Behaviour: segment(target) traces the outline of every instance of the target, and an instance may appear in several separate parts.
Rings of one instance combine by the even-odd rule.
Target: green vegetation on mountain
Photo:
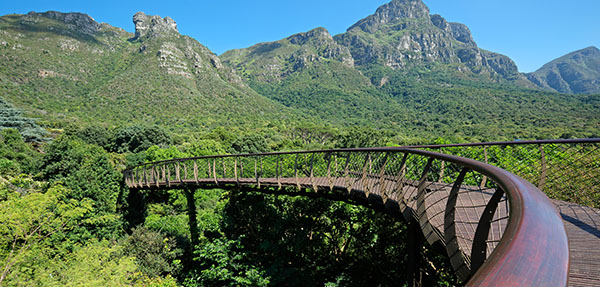
[[[563,93],[588,94],[600,94],[600,50],[595,47],[589,47],[584,49],[567,54],[546,64],[538,70],[532,73],[527,74],[529,80],[541,87]]]
[[[597,96],[564,95],[525,88],[536,86],[517,71],[516,65],[506,56],[479,49],[473,40],[468,28],[460,23],[449,23],[438,15],[430,15],[427,7],[419,0],[395,0],[377,9],[376,13],[356,23],[347,32],[333,37],[322,27],[274,42],[257,44],[249,48],[229,51],[221,55],[223,63],[233,68],[259,93],[290,107],[309,113],[327,122],[342,126],[363,125],[389,130],[404,139],[427,138],[432,135],[463,138],[469,141],[535,138],[555,138],[565,136],[586,137],[597,136],[600,116]]]
[[[156,124],[178,130],[227,125],[250,125],[270,121],[284,120],[288,117],[299,118],[294,112],[279,104],[257,94],[220,63],[219,58],[195,40],[179,34],[175,26],[162,30],[156,27],[170,27],[162,18],[154,19],[141,13],[135,15],[138,29],[146,29],[149,33],[137,36],[105,24],[99,24],[85,14],[66,14],[54,12],[2,16],[0,19],[0,92],[3,98],[29,114],[39,118],[48,126],[60,126],[70,122],[115,125],[126,123]]]

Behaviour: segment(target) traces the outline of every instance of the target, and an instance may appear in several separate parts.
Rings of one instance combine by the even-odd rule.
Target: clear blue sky
[[[52,1],[0,0],[0,15],[33,11],[57,10],[63,12],[80,12],[87,13],[99,22],[105,22],[133,33],[132,15],[139,10],[152,15],[170,16],[177,22],[180,32],[193,37],[219,55],[230,49],[247,47],[260,42],[273,41],[317,27],[325,27],[334,35],[345,31],[347,27],[375,11],[377,7],[389,1],[385,0],[235,0],[226,1],[212,0],[113,1],[56,0]],[[482,48],[507,55],[515,61],[522,72],[529,72],[537,69],[546,62],[570,52],[590,46],[600,47],[600,0],[424,0],[433,14],[440,14],[449,21],[463,23],[469,26],[478,45]]]

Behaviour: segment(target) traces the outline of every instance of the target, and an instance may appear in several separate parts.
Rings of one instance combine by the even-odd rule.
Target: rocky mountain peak
[[[72,29],[80,31],[86,34],[93,34],[100,29],[101,25],[88,15],[83,13],[74,12],[70,13],[65,13],[54,11],[49,11],[41,13],[33,12],[28,13],[28,17],[33,17],[37,16],[44,17],[55,20],[63,22],[68,25]]]
[[[555,91],[563,93],[590,94],[600,94],[600,50],[592,46],[568,54],[558,58],[546,64],[535,72],[526,74],[527,78],[532,82],[541,88]]]
[[[573,53],[572,54],[573,57],[582,57],[580,56],[587,57],[600,57],[600,49],[594,46],[591,46],[578,51],[577,51]]]
[[[420,0],[395,0],[381,6],[376,10],[375,14],[371,15],[366,18],[361,20],[349,28],[348,30],[359,28],[366,32],[373,33],[378,30],[379,27],[387,24],[391,24],[405,18],[429,18],[429,8]]]
[[[320,41],[333,41],[333,39],[329,32],[324,28],[320,27],[309,31],[308,32],[300,33],[288,37],[288,40],[293,44],[302,45],[311,40],[312,39],[316,39]]]
[[[159,16],[155,15],[147,15],[142,12],[137,12],[133,17],[133,21],[135,25],[135,39],[147,36],[165,36],[173,33],[178,34],[177,24],[172,18],[168,17],[163,18]]]

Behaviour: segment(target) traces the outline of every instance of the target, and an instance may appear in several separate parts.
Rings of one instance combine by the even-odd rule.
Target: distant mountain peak
[[[328,30],[322,27],[318,27],[307,32],[299,33],[293,35],[287,38],[292,44],[302,45],[312,39],[322,40],[326,40],[332,41],[333,39],[331,35],[328,31]]]
[[[359,28],[366,32],[373,33],[381,26],[393,23],[406,18],[429,18],[429,8],[420,0],[395,0],[379,7],[374,14],[367,17],[361,20],[349,28],[348,30]]]
[[[63,22],[68,25],[77,30],[87,34],[93,34],[99,30],[101,26],[98,22],[96,22],[93,18],[86,14],[77,12],[65,13],[54,11],[49,11],[40,13],[31,11],[26,15],[29,17],[43,17]]]
[[[589,46],[589,47],[576,51],[570,54],[578,54],[586,56],[600,55],[600,49],[594,46]]]
[[[137,39],[148,36],[150,37],[155,36],[165,36],[170,35],[174,33],[179,35],[176,22],[172,18],[168,17],[163,18],[159,16],[155,15],[147,15],[142,12],[137,12],[133,17],[133,21],[135,25],[135,39]]]
[[[536,71],[532,73],[527,74],[528,79],[539,87],[563,93],[590,94],[596,94],[600,93],[600,51],[597,47],[592,46],[572,52],[549,62]]]

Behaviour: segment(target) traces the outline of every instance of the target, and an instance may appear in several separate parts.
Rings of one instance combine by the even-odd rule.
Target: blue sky
[[[132,21],[133,14],[139,10],[152,15],[170,16],[176,21],[181,33],[191,36],[218,54],[230,49],[247,47],[260,42],[273,41],[317,27],[325,27],[334,35],[345,31],[347,27],[375,11],[377,7],[391,0],[238,0],[222,1],[193,0],[97,1],[78,1],[56,0],[52,1],[0,0],[0,15],[33,11],[57,10],[63,12],[81,12],[89,14],[99,22],[105,22],[132,32],[134,28]],[[507,55],[515,61],[522,72],[534,71],[549,61],[570,52],[590,46],[600,47],[600,0],[424,0],[433,14],[439,14],[452,22],[460,22],[469,26],[478,45],[482,48]]]

